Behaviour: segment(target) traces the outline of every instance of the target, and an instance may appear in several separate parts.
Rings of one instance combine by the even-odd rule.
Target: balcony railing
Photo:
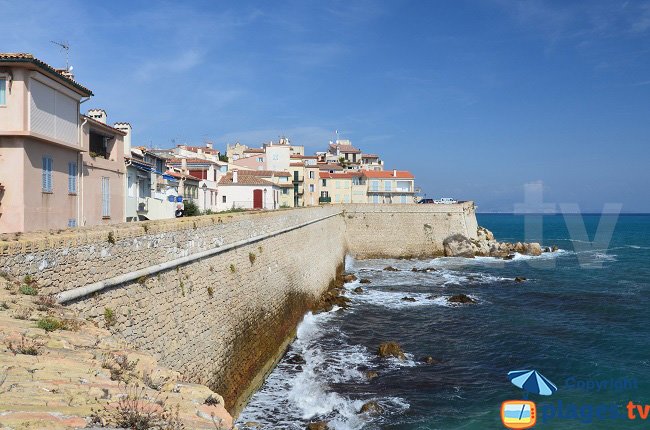
[[[319,204],[327,203],[331,203],[331,197],[320,197],[319,200]]]

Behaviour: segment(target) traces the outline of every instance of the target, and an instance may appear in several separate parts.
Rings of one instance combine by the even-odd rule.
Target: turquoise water
[[[535,428],[558,429],[588,428],[593,429],[650,428],[650,421],[611,420],[613,415],[627,415],[627,401],[650,405],[650,216],[621,216],[616,223],[610,243],[602,242],[592,250],[585,241],[595,236],[600,215],[572,216],[568,222],[579,227],[583,220],[588,239],[575,227],[569,232],[563,216],[544,216],[542,237],[525,237],[524,217],[511,215],[479,215],[479,224],[493,231],[499,240],[540,240],[545,246],[557,245],[561,251],[534,258],[519,256],[510,262],[491,258],[463,259],[347,261],[348,270],[372,281],[368,284],[351,283],[346,286],[353,305],[349,310],[306,316],[291,349],[244,411],[239,422],[256,421],[264,428],[304,429],[309,421],[326,420],[336,429],[503,429],[499,413],[502,401],[523,398],[523,392],[508,381],[506,375],[509,370],[536,369],[558,386],[558,391],[550,397],[530,395],[528,399],[538,403],[538,423]],[[380,341],[397,340],[407,353],[407,361],[377,359],[374,353]],[[362,404],[375,399],[383,409],[382,416],[372,417],[357,414]],[[445,298],[458,293],[468,294],[479,302],[474,305],[450,306]],[[423,364],[420,357],[433,356],[439,364]],[[368,370],[378,371],[379,377],[369,381],[364,374]],[[413,267],[437,269],[428,273],[412,273]],[[388,264],[401,270],[396,272],[383,271]],[[359,295],[351,291],[360,285],[365,291]],[[514,282],[517,276],[528,278],[524,283]],[[559,418],[551,407],[562,410]]]

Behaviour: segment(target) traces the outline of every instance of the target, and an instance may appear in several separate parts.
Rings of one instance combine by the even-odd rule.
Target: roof
[[[44,62],[36,58],[32,54],[26,53],[0,53],[0,64],[5,63],[25,63],[32,64],[46,73],[46,74],[71,86],[84,96],[89,97],[93,95],[91,90],[83,86],[71,78],[64,75],[58,70]]]
[[[290,158],[301,159],[317,159],[318,157],[314,155],[315,156],[308,156],[296,154],[292,154],[291,153]]]
[[[169,170],[164,173],[175,178],[180,179],[188,179],[193,180],[200,181],[201,179],[188,174],[184,174],[177,172]]]
[[[304,163],[300,162],[296,162],[294,163],[290,163],[290,166],[293,167],[304,167]]]
[[[217,164],[215,161],[211,160],[204,159],[198,158],[172,158],[168,160],[169,165],[170,164],[182,164],[182,161],[185,160],[187,164]]]
[[[218,150],[213,148],[198,146],[181,145],[177,145],[177,148],[179,148],[187,150],[193,152],[198,152],[200,149],[203,153],[210,154],[218,154],[221,152]]]
[[[245,150],[244,149],[243,153],[263,153],[265,152],[264,149],[258,148],[250,148]]]
[[[329,144],[329,148],[334,150],[338,149],[340,153],[361,153],[361,150],[360,150],[356,148],[351,145],[335,144]]]
[[[113,127],[109,125],[92,118],[86,115],[82,114],[79,115],[85,120],[89,120],[87,121],[94,126],[105,129],[106,131],[115,133],[124,136],[126,136],[128,133]]]
[[[414,175],[408,171],[396,171],[394,175],[392,170],[388,171],[376,171],[364,170],[363,175],[369,178],[387,178],[410,179],[414,179]]]
[[[238,178],[237,183],[233,183],[233,177],[232,172],[229,172],[219,180],[218,185],[222,186],[235,185],[233,186],[242,185],[257,185],[272,186],[277,185],[272,182],[253,175],[242,174],[238,173]]]
[[[362,157],[365,158],[379,158],[379,156],[375,154],[362,154]]]

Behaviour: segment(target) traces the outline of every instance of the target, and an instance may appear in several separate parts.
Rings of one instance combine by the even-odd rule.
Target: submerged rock
[[[394,341],[385,342],[380,344],[377,351],[377,355],[382,358],[393,357],[403,360],[406,358],[404,353],[400,345]]]
[[[400,270],[398,269],[397,269],[391,266],[388,266],[383,269],[385,271],[393,271],[395,272]]]
[[[379,404],[375,401],[369,401],[362,406],[359,412],[360,413],[367,413],[371,415],[379,415],[381,414],[383,410]]]
[[[452,296],[448,298],[448,302],[452,303],[471,304],[475,304],[476,302],[477,301],[468,296],[464,294],[458,294]]]
[[[417,268],[415,267],[411,269],[412,272],[423,273],[427,273],[437,271],[437,269],[429,267],[425,268]]]
[[[319,421],[317,422],[313,422],[308,424],[306,428],[308,430],[325,430],[329,429],[328,424],[326,421]]]
[[[376,371],[367,371],[365,374],[365,375],[368,380],[372,380],[378,377],[379,377],[379,373]]]
[[[356,287],[353,291],[354,293],[359,294],[363,293],[365,291],[360,287]]]
[[[362,284],[368,284],[372,282],[370,280],[366,278],[362,278],[359,282]]]
[[[416,302],[417,300],[415,298],[411,297],[404,297],[400,300],[410,302]]]
[[[426,364],[432,364],[430,365],[442,363],[441,362],[441,361],[432,357],[433,356],[424,356],[426,357],[422,357],[420,361]]]
[[[299,354],[293,354],[292,356],[287,359],[287,362],[291,364],[305,364],[306,362],[304,358]]]
[[[352,282],[358,279],[354,274],[347,274],[343,275],[343,281],[347,283],[350,282]]]
[[[519,283],[523,282],[527,280],[527,278],[523,277],[519,277],[519,276],[515,278],[515,282]]]
[[[505,256],[502,258],[505,260],[510,260],[514,259],[515,255],[516,254],[509,254]]]
[[[557,252],[559,249],[557,245],[553,245],[551,249],[552,252]]]

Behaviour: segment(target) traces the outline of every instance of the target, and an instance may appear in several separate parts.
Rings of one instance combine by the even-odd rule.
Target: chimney
[[[126,133],[123,139],[124,143],[124,153],[126,156],[130,156],[131,152],[132,143],[131,139],[132,135],[132,127],[129,123],[125,122],[119,122],[114,124],[114,128]]]
[[[393,177],[397,177],[397,171],[395,168],[393,171]]]
[[[107,112],[102,109],[91,109],[87,111],[87,116],[95,120],[104,124],[108,123],[107,122]]]
[[[182,173],[186,173],[187,171],[187,160],[184,158],[182,158],[181,161],[181,169]]]
[[[211,149],[213,148],[213,143],[211,142],[206,142],[206,148]]]
[[[232,173],[232,179],[233,183],[238,183],[238,170],[236,169],[234,169]]]

